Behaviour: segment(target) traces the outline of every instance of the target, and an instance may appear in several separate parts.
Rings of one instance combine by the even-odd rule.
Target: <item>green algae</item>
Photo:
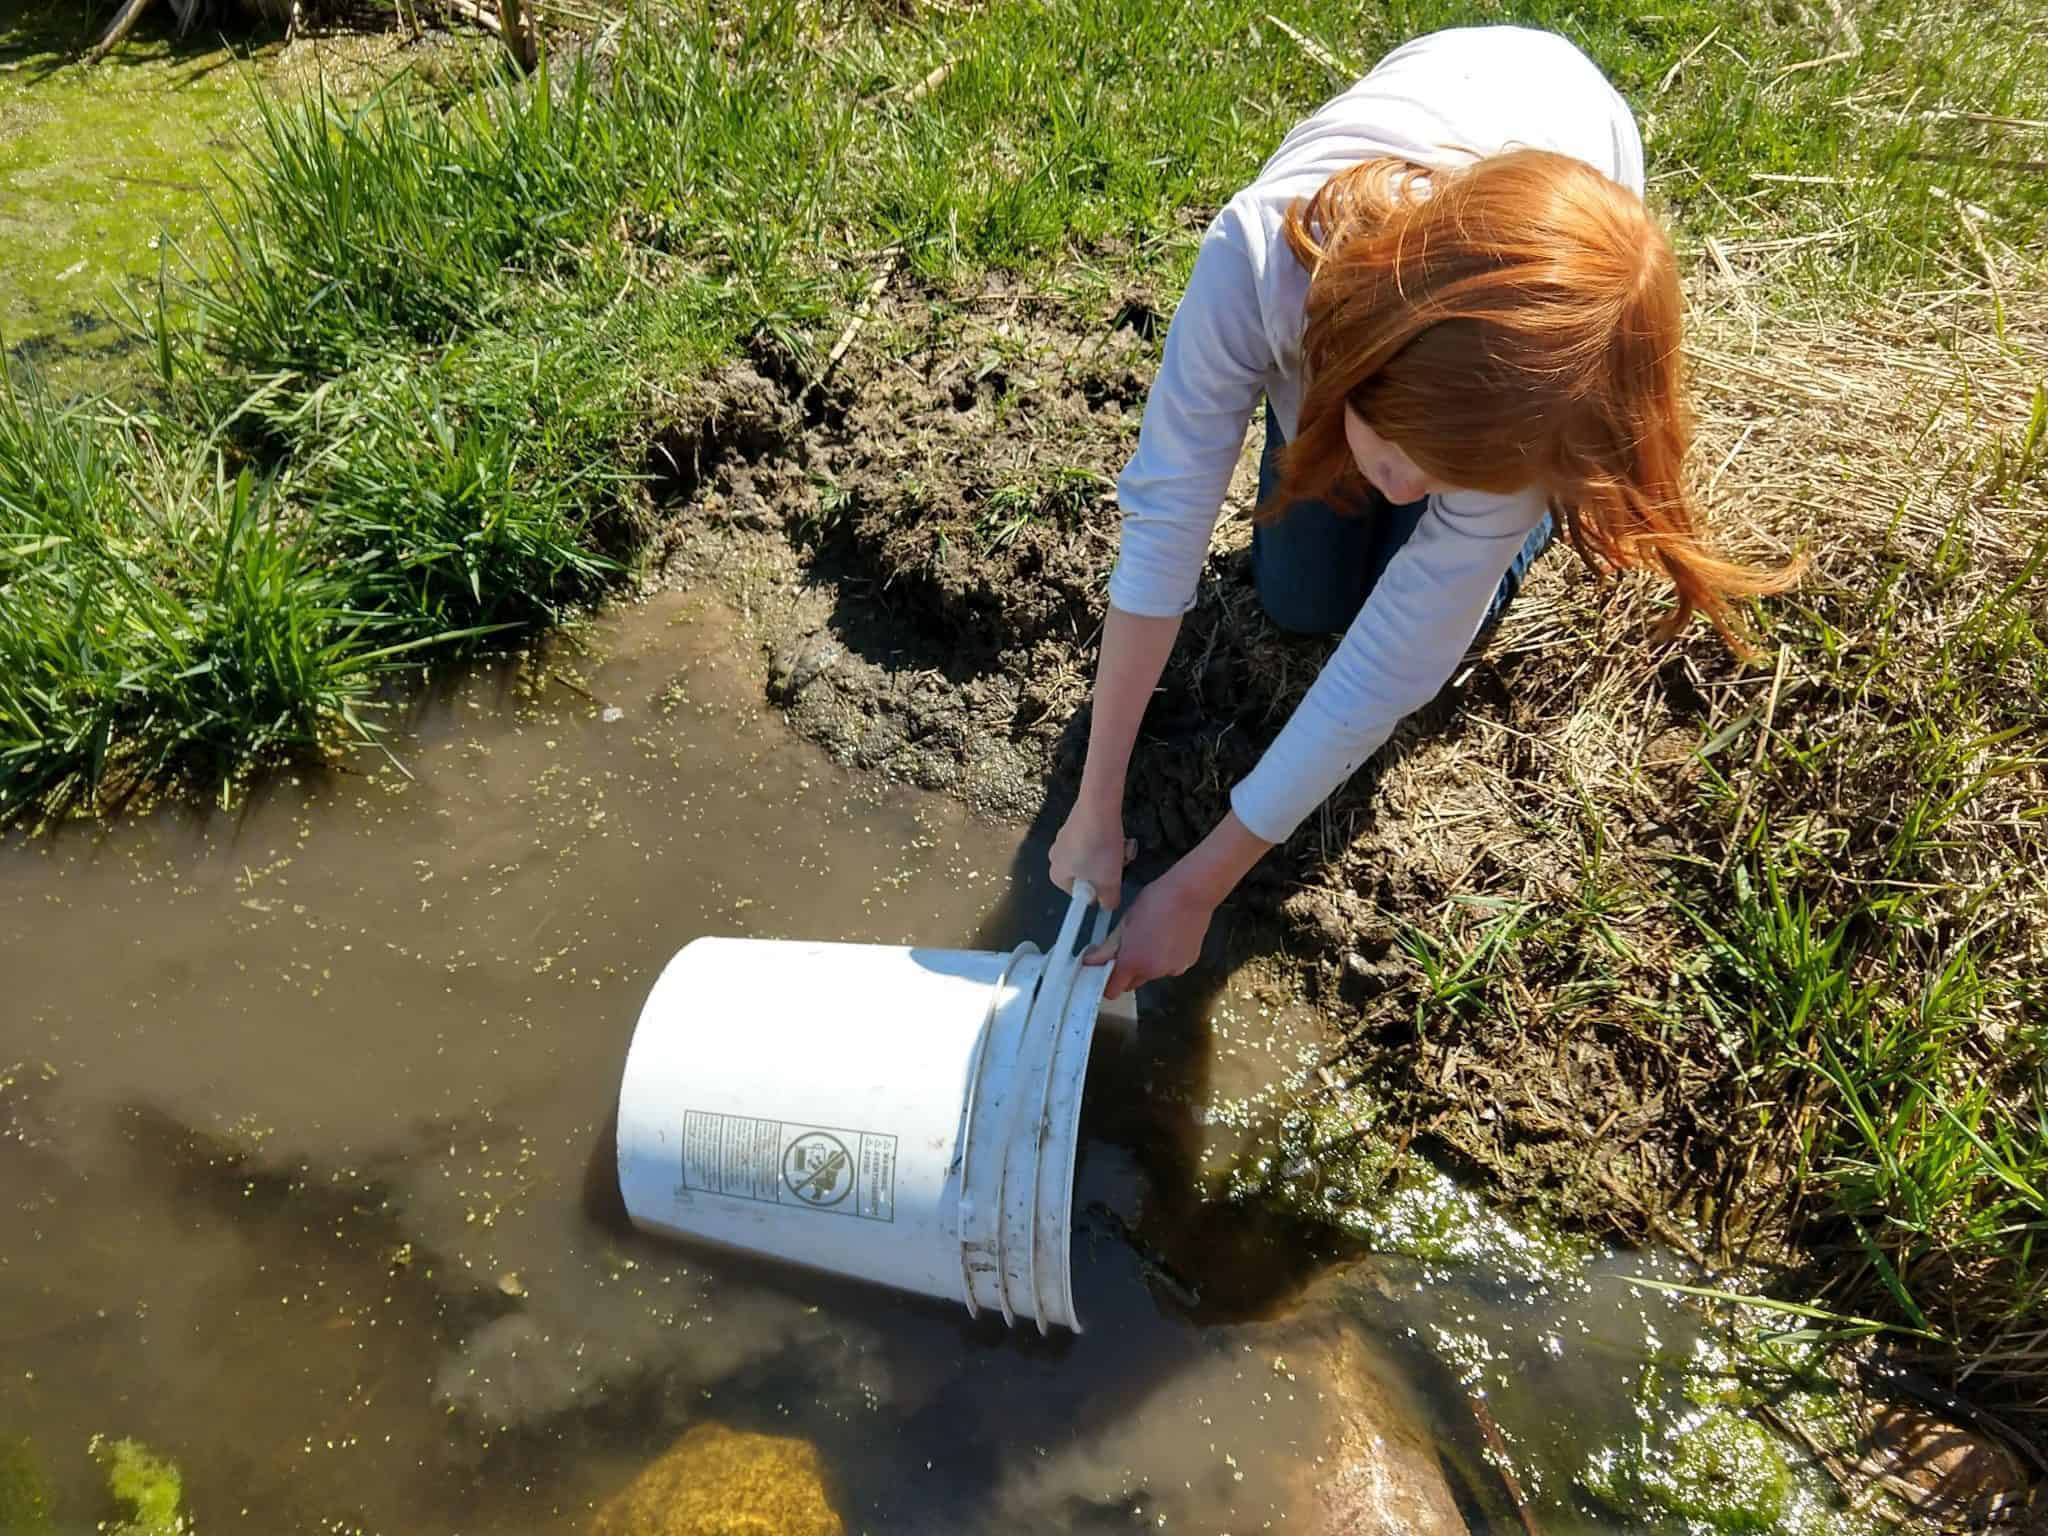
[[[116,321],[123,293],[136,294],[156,276],[166,240],[190,245],[209,219],[207,192],[220,186],[219,161],[236,152],[237,136],[255,117],[251,79],[277,54],[274,46],[251,53],[193,39],[181,43],[164,34],[140,34],[90,70],[74,62],[103,19],[70,4],[30,3],[0,19],[0,186],[5,188],[6,217],[0,220],[0,346],[34,360],[45,375],[66,390],[118,368],[131,345]]]
[[[1434,1265],[1482,1266],[1499,1274],[1517,1276],[1532,1282],[1580,1275],[1601,1251],[1590,1239],[1563,1231],[1534,1209],[1518,1212],[1512,1219],[1475,1189],[1430,1164],[1416,1162],[1382,1198],[1357,1210],[1350,1225],[1381,1255],[1406,1257]]]
[[[110,1494],[120,1509],[120,1518],[101,1528],[113,1536],[187,1536],[193,1528],[182,1509],[183,1491],[182,1477],[176,1465],[132,1439],[107,1440],[96,1435],[90,1449],[104,1469]]]
[[[1792,1495],[1792,1473],[1770,1432],[1731,1409],[1717,1409],[1689,1416],[1659,1434],[1648,1431],[1624,1445],[1604,1450],[1593,1457],[1583,1480],[1589,1492],[1616,1512],[1643,1517],[1657,1511],[1690,1536],[1736,1536],[1740,1533],[1772,1533],[1789,1530],[1785,1522]]]
[[[1230,1172],[1226,1193],[1233,1201],[1257,1200],[1292,1217],[1333,1227],[1378,1256],[1410,1259],[1430,1267],[1462,1266],[1535,1282],[1581,1274],[1600,1251],[1589,1239],[1567,1233],[1532,1208],[1510,1216],[1475,1190],[1422,1159],[1407,1158],[1383,1125],[1386,1106],[1361,1084],[1332,1084],[1302,1096],[1277,1121],[1266,1144]]]
[[[1392,1143],[1379,1128],[1381,1106],[1369,1093],[1349,1085],[1306,1095],[1271,1127],[1269,1142],[1229,1171],[1226,1193],[1234,1200],[1261,1199],[1276,1209],[1298,1218],[1351,1228],[1356,1212],[1373,1207],[1384,1195],[1399,1166]]]
[[[1849,1536],[1856,1529],[1825,1480],[1750,1411],[1769,1396],[1785,1407],[1786,1394],[1766,1394],[1757,1387],[1751,1362],[1724,1340],[1701,1338],[1690,1361],[1675,1369],[1654,1364],[1645,1369],[1636,1393],[1638,1431],[1592,1453],[1580,1475],[1580,1486],[1602,1506],[1641,1522],[1647,1536]],[[1791,1393],[1799,1402],[1818,1401],[1815,1393]]]

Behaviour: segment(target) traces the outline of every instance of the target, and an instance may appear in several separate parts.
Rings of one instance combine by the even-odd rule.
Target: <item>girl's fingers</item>
[[[1135,988],[1149,978],[1144,975],[1133,957],[1124,955],[1116,945],[1117,935],[1113,935],[1105,947],[1116,949],[1115,963],[1105,987],[1105,998],[1112,1000]]]
[[[1126,838],[1124,845],[1123,859],[1128,865],[1136,856],[1137,846],[1135,838]]]
[[[1121,933],[1120,928],[1109,935],[1102,943],[1092,946],[1082,955],[1082,964],[1087,965],[1099,964],[1114,958],[1119,952]]]

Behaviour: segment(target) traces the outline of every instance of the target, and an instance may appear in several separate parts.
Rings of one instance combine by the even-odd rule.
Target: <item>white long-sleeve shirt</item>
[[[1254,409],[1263,394],[1289,440],[1298,426],[1308,274],[1283,238],[1285,213],[1336,173],[1368,158],[1389,157],[1444,169],[1513,148],[1544,148],[1580,159],[1640,195],[1644,186],[1641,143],[1632,112],[1588,58],[1556,34],[1503,26],[1447,30],[1408,43],[1290,132],[1260,173],[1214,219],[1175,315],[1144,415],[1138,448],[1118,482],[1123,541],[1108,591],[1112,605],[1137,616],[1174,616],[1191,607],[1210,539]],[[1328,664],[1253,772],[1233,787],[1232,809],[1256,836],[1278,843],[1378,749],[1400,719],[1434,697],[1468,647],[1506,570],[1546,508],[1534,489],[1511,496],[1455,490],[1434,496],[1413,535],[1394,556]]]

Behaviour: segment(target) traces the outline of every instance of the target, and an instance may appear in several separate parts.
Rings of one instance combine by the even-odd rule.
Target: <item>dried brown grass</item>
[[[2024,1234],[2048,1213],[1974,1158],[1955,1119],[2012,1130],[2016,1173],[2041,1188],[2042,1094],[2048,936],[2048,731],[2041,641],[2048,632],[2048,482],[2040,427],[2048,338],[2038,280],[2010,272],[1849,308],[1824,301],[1760,308],[1703,262],[1690,346],[1699,423],[1698,473],[1726,547],[1748,559],[1811,558],[1802,589],[1759,609],[1762,652],[1744,665],[1700,632],[1666,648],[1646,645],[1664,601],[1644,578],[1601,588],[1567,558],[1549,557],[1462,679],[1472,705],[1394,751],[1377,787],[1340,794],[1302,852],[1301,877],[1410,932],[1421,986],[1362,1003],[1361,1059],[1405,1096],[1414,1125],[1511,1194],[1540,1197],[1632,1235],[1689,1224],[1717,1267],[1769,1259],[1848,1310],[1920,1309],[1945,1342],[1918,1357],[2026,1417],[2048,1410],[2048,1346],[2032,1319],[2045,1282]],[[1802,971],[1842,921],[1836,994]],[[1762,955],[1761,970],[1730,970],[1729,954]],[[1874,1119],[1873,1141],[1854,1130],[1852,1108]]]

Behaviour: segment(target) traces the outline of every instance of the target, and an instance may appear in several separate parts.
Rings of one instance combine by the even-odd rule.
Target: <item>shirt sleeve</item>
[[[1260,762],[1232,791],[1232,808],[1248,829],[1267,842],[1282,843],[1327,796],[1372,756],[1400,720],[1435,696],[1472,642],[1502,578],[1546,508],[1541,492],[1526,491],[1509,497],[1460,491],[1433,496],[1414,533],[1394,556],[1338,648]]]
[[[1136,452],[1119,478],[1117,489],[1122,515],[1121,551],[1109,583],[1109,602],[1128,613],[1152,617],[1177,616],[1191,607],[1215,524],[1243,445],[1246,428],[1272,362],[1272,349],[1261,322],[1250,215],[1233,204],[1217,217],[1205,238],[1188,285],[1171,323],[1159,372],[1149,393]]]

